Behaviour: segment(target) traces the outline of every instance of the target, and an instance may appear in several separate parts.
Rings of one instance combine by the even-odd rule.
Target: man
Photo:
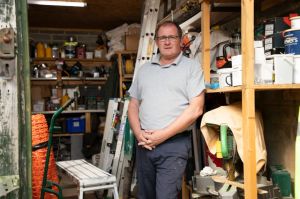
[[[136,157],[138,185],[138,199],[176,199],[181,188],[182,177],[184,173],[189,153],[191,149],[191,126],[195,121],[203,112],[204,98],[204,81],[203,72],[199,64],[195,61],[183,56],[180,47],[181,43],[182,31],[176,23],[168,21],[159,25],[156,30],[156,43],[160,52],[151,62],[143,65],[138,72],[134,81],[129,91],[131,99],[129,105],[128,113],[130,124],[136,138],[138,144]]]

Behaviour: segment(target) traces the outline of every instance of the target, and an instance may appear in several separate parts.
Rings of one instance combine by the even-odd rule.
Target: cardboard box
[[[264,21],[264,28],[265,36],[273,35],[273,34],[282,32],[283,31],[290,28],[290,26],[287,22],[289,19],[286,17],[273,17],[275,18],[271,18]]]
[[[139,37],[141,29],[140,27],[129,27],[127,33],[126,31],[126,35],[138,35]]]
[[[51,97],[51,92],[49,88],[47,86],[47,88],[40,86],[32,86],[31,90],[32,96],[32,101],[36,101],[41,100],[44,98]]]
[[[284,48],[284,39],[282,34],[280,33],[276,33],[272,35],[265,38],[264,41],[264,45],[265,51],[266,51],[276,48]]]
[[[125,35],[125,49],[128,50],[138,50],[139,40],[139,35]]]

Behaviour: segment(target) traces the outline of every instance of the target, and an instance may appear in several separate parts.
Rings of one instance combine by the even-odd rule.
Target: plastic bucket
[[[300,29],[289,29],[285,31],[284,32],[284,38],[285,54],[291,54],[300,55]]]
[[[293,79],[293,83],[300,83],[300,55],[295,55],[294,58],[294,68]]]
[[[294,29],[300,29],[300,16],[298,16],[290,18],[291,22],[291,28]]]

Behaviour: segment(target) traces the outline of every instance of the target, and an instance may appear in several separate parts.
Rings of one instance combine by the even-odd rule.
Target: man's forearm
[[[139,106],[138,108],[137,104],[130,102],[129,104],[128,111],[128,115],[129,121],[131,128],[133,131],[135,135],[141,130],[139,118]]]

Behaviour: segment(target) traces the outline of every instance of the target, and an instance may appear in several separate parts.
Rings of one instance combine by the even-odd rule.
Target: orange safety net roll
[[[46,158],[47,148],[47,146],[42,148],[32,151],[32,198],[35,199],[40,199],[44,170]],[[38,114],[36,115],[32,115],[32,146],[36,146],[37,145],[48,141],[48,134],[49,136],[47,122],[45,116],[42,114]],[[47,179],[54,182],[58,183],[59,181],[55,162],[54,155],[53,151],[51,150],[48,170],[48,174]],[[56,198],[56,196],[48,193],[45,194],[45,199],[52,199]],[[57,191],[57,188],[55,187],[54,191]]]

